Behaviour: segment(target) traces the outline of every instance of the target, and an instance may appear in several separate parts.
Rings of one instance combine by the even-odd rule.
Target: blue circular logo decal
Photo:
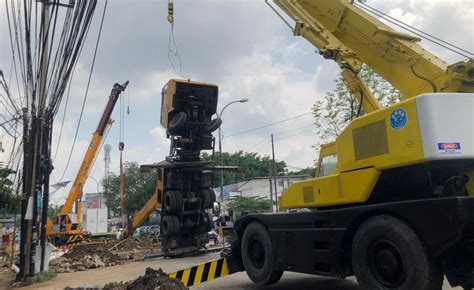
[[[400,108],[393,110],[392,113],[390,115],[390,124],[393,129],[400,129],[404,128],[407,122],[407,115],[406,111]]]

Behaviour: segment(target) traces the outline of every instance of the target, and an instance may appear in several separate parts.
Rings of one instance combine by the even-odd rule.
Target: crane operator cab
[[[375,203],[453,196],[474,196],[474,139],[472,133],[474,128],[472,107],[474,103],[474,93],[431,93],[418,96],[354,119],[333,142],[322,146],[318,164],[317,178],[294,183],[280,196],[281,208],[297,208],[337,206],[358,203]]]

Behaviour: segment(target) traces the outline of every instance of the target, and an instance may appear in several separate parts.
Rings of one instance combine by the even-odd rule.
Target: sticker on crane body
[[[401,108],[396,108],[398,109],[393,110],[390,115],[390,124],[393,129],[397,130],[401,129],[405,127],[407,122],[407,114],[405,110]]]
[[[460,154],[461,152],[461,147],[460,142],[445,142],[441,143],[438,143],[438,153],[441,154]]]

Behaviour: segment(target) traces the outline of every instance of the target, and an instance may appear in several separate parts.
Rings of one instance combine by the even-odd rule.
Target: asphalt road
[[[330,290],[334,289],[347,290],[359,290],[361,289],[355,281],[350,279],[337,279],[327,278],[319,276],[309,275],[288,272],[284,273],[280,281],[272,285],[264,287],[259,287],[253,284],[252,283],[245,273],[239,273],[216,280],[203,284],[192,287],[191,289],[226,289],[230,290],[245,289],[266,289],[291,290],[296,289],[300,290],[311,289],[324,289]]]
[[[135,279],[139,276],[144,274],[146,268],[151,267],[156,269],[160,268],[169,273],[214,259],[218,257],[218,253],[211,254],[194,257],[175,259],[159,259],[136,262],[132,262],[116,266],[79,272],[59,274],[53,280],[43,283],[15,289],[63,289],[68,286],[73,287],[101,287],[110,282],[127,281]],[[256,286],[250,281],[245,272],[241,272],[202,284],[191,287],[191,289],[255,289],[294,289],[301,290],[305,289],[344,290],[352,290],[361,289],[358,285],[354,278],[342,279],[335,279],[318,276],[286,272],[278,283],[265,287],[260,287]],[[459,288],[451,288],[445,280],[443,290],[454,289],[461,289]]]

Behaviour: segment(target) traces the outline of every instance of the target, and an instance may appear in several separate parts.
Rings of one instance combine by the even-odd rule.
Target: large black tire
[[[177,216],[171,215],[167,215],[162,217],[161,225],[163,236],[168,237],[174,236],[179,233],[179,219]]]
[[[203,233],[207,233],[211,231],[213,227],[213,222],[212,215],[209,213],[206,212],[201,214],[200,225],[200,232]]]
[[[163,203],[165,211],[169,213],[178,213],[182,210],[183,200],[181,193],[178,190],[174,191],[168,190],[170,191],[166,191],[164,195],[164,199]]]
[[[246,227],[243,234],[241,246],[242,259],[244,267],[249,278],[256,284],[261,286],[264,285],[269,285],[279,281],[283,273],[283,271],[274,270],[274,263],[273,248],[270,236],[266,228],[260,222],[253,222]]]
[[[212,208],[213,204],[213,203],[211,200],[211,191],[213,190],[207,189],[202,189],[201,192],[201,201],[202,207],[203,209],[207,209]]]
[[[209,133],[211,133],[218,129],[222,124],[222,119],[218,117],[215,119],[211,120],[209,124],[206,128],[206,131]]]
[[[182,183],[182,177],[179,173],[175,172],[168,172],[166,175],[166,186],[169,188],[179,188]]]
[[[216,192],[211,188],[209,189],[210,195],[210,200],[211,208],[213,208],[213,206],[216,201]]]
[[[383,215],[370,218],[361,225],[354,238],[352,246],[352,264],[355,275],[362,289],[403,289],[434,290],[442,288],[443,276],[439,263],[429,255],[424,244],[412,229],[402,221],[394,217]]]
[[[170,131],[170,132],[181,127],[186,123],[187,119],[187,114],[184,112],[179,112],[169,121],[168,128]]]

